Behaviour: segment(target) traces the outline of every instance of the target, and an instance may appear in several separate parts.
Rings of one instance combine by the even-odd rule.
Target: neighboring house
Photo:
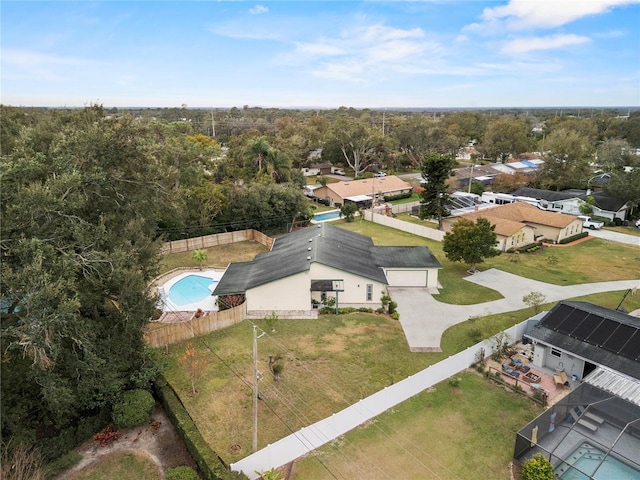
[[[328,175],[332,173],[333,169],[333,165],[329,162],[325,162],[321,163],[317,163],[313,164],[306,168],[302,168],[303,175],[307,176]]]
[[[527,330],[524,336],[534,342],[533,363],[536,367],[544,367],[559,371],[564,371],[569,378],[574,375],[581,380],[599,367],[605,367],[640,381],[640,319],[623,312],[602,307],[587,302],[561,301],[536,324]]]
[[[546,314],[531,319],[523,339],[533,342],[532,370],[551,370],[559,388],[570,388],[571,392],[521,429],[516,435],[514,458],[521,463],[539,452],[552,462],[557,478],[640,478],[640,361],[640,319],[622,312],[584,302],[562,301]]]
[[[557,243],[563,239],[581,233],[583,229],[582,222],[575,216],[543,211],[525,202],[515,202],[489,208],[479,209],[475,211],[456,216],[443,219],[443,228],[445,232],[450,232],[457,219],[464,218],[475,223],[478,218],[486,218],[494,226],[498,241],[497,248],[503,252],[530,244],[543,239]]]
[[[573,215],[581,215],[580,206],[586,202],[588,197],[593,197],[594,201],[592,216],[607,218],[612,221],[617,218],[621,221],[627,220],[630,207],[622,201],[608,195],[602,191],[593,192],[589,190],[567,190],[559,192],[532,188],[522,187],[509,196],[515,201],[521,201],[518,197],[523,197],[527,202],[535,201],[539,207],[545,210],[566,213]],[[507,194],[498,194],[504,196]]]
[[[346,203],[356,203],[360,207],[369,208],[375,198],[376,202],[381,201],[384,196],[396,195],[411,192],[413,186],[396,176],[392,175],[388,175],[384,177],[377,177],[358,180],[352,180],[330,183],[323,187],[317,189],[313,192],[315,197],[329,201],[331,205],[343,205]]]
[[[269,252],[257,256],[252,262],[231,263],[214,290],[213,295],[245,294],[248,316],[263,316],[275,312],[283,315],[287,312],[308,312],[313,309],[313,305],[332,297],[336,299],[339,306],[363,306],[375,308],[381,307],[381,296],[386,293],[387,286],[408,286],[436,288],[438,284],[438,270],[442,267],[427,247],[386,247],[374,246],[371,238],[324,223],[297,231],[277,238]]]

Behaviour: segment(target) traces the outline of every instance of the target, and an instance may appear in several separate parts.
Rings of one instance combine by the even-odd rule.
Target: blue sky
[[[77,1],[1,1],[1,102],[10,105],[66,107],[100,103],[107,107],[146,106],[231,107],[235,106],[357,108],[428,107],[640,106],[640,0],[488,0],[376,1],[254,1],[119,1],[99,2]]]

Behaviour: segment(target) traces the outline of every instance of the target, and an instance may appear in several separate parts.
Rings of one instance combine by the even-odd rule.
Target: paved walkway
[[[414,287],[389,287],[392,298],[397,302],[401,323],[411,351],[440,351],[441,335],[450,327],[467,320],[471,317],[502,313],[526,308],[527,306],[522,300],[523,296],[533,291],[540,292],[546,296],[546,303],[591,294],[635,288],[640,288],[640,280],[611,281],[567,286],[560,286],[532,280],[495,269],[491,269],[469,276],[466,280],[500,292],[505,298],[498,300],[474,305],[452,305],[437,301],[428,293],[427,289]]]

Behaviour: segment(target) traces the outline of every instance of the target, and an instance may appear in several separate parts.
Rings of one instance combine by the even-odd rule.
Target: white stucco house
[[[269,252],[259,255],[251,262],[231,263],[213,293],[218,296],[231,295],[244,295],[248,315],[261,318],[274,312],[281,317],[316,317],[318,312],[313,306],[331,297],[335,298],[339,307],[362,307],[377,308],[381,306],[381,298],[389,286],[438,288],[438,272],[442,267],[427,247],[411,246],[375,246],[370,238],[326,223],[322,223],[277,238]]]

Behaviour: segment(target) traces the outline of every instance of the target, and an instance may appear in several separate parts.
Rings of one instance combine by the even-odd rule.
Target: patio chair
[[[518,378],[520,374],[516,371],[511,368],[508,363],[503,363],[502,366],[503,371],[512,376]]]
[[[517,368],[519,368],[523,366],[523,363],[518,359],[516,355],[510,357],[511,363]]]

